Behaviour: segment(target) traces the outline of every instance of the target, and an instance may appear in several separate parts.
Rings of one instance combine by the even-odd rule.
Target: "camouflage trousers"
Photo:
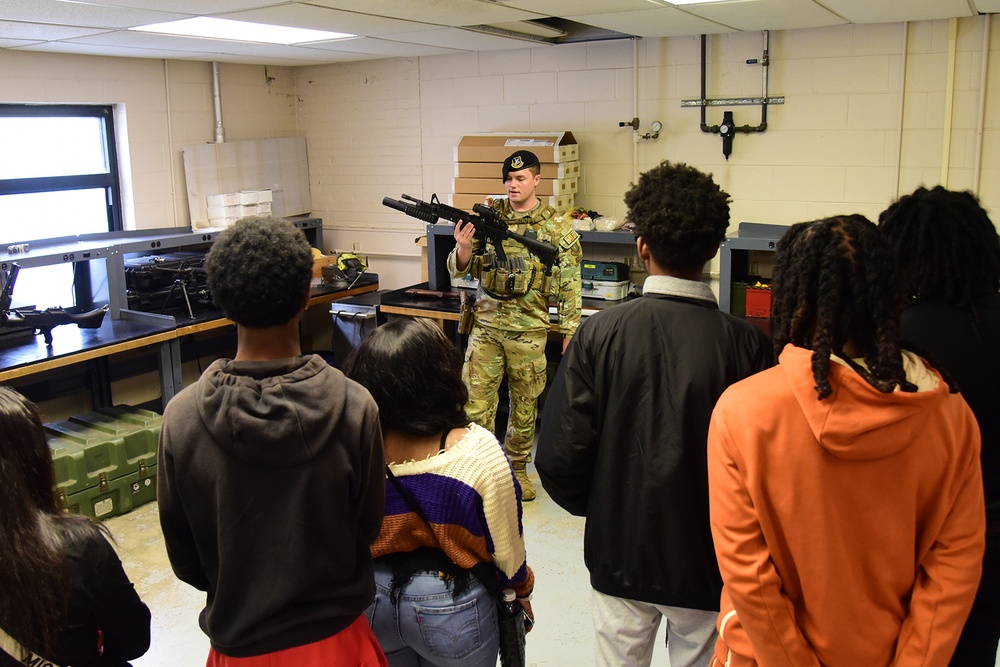
[[[530,462],[537,414],[537,401],[546,383],[546,367],[545,348],[547,337],[547,331],[504,331],[476,324],[470,335],[464,363],[463,374],[470,396],[465,408],[470,420],[493,432],[499,400],[499,389],[505,373],[508,379],[510,411],[504,444],[508,457],[514,462]]]

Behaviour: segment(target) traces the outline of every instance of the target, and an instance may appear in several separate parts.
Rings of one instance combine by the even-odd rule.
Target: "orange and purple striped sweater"
[[[399,494],[393,484],[386,484],[385,512],[379,536],[371,545],[372,556],[376,558],[393,553],[408,552],[423,546],[440,548],[460,567],[468,569],[479,562],[493,562],[502,575],[505,587],[513,588],[521,598],[531,594],[534,582],[533,572],[527,567],[522,524],[521,492],[502,447],[489,431],[473,423],[461,440],[445,451],[420,461],[410,461],[389,466],[398,480],[414,497],[433,528],[433,535],[427,525]]]

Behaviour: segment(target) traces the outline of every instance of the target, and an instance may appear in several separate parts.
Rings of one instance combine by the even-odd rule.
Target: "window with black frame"
[[[123,226],[113,105],[0,104],[0,209],[0,248],[33,241],[120,230]],[[22,270],[17,280],[13,305],[24,307],[91,307],[93,298],[88,267],[66,264]]]

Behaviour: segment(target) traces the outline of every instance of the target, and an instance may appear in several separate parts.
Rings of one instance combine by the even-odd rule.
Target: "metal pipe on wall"
[[[899,102],[897,136],[897,147],[896,154],[893,199],[899,196],[901,173],[902,146],[904,126],[904,116],[906,85],[906,77],[908,46],[908,22],[904,22],[903,25],[900,80],[899,89]]]
[[[220,81],[218,61],[212,61],[212,77],[214,106],[215,128],[215,143],[225,143],[225,134],[222,119]]]
[[[981,169],[984,135],[984,129],[986,105],[987,75],[991,36],[991,15],[987,14],[983,16],[984,22],[983,29],[980,86],[979,92],[980,98],[977,125],[977,136],[975,154],[973,184],[973,190],[978,196],[981,179]]]
[[[638,38],[633,37],[633,67],[634,71],[633,94],[633,118],[638,119],[638,99],[639,77],[638,52]],[[633,128],[633,183],[637,183],[639,179],[639,159],[638,155],[639,135],[638,125]]]
[[[949,45],[948,56],[945,107],[945,114],[943,128],[941,170],[940,184],[944,187],[948,187],[950,168],[951,139],[953,122],[955,75],[957,47],[958,18],[951,18],[949,22]]]
[[[768,88],[769,48],[769,30],[762,30],[762,55],[760,59],[749,59],[746,64],[761,64],[762,70],[761,119],[757,126],[747,124],[733,127],[734,131],[746,133],[765,132],[767,128]],[[709,126],[706,121],[706,115],[707,99],[706,95],[707,45],[707,34],[701,34],[701,117],[700,130],[707,133],[719,133],[720,125]]]
[[[167,141],[170,155],[173,155],[173,145],[172,114],[170,88],[169,67],[169,60],[163,59],[164,75],[164,83]],[[170,172],[171,196],[172,205],[175,224],[179,222],[182,218],[182,214],[178,207],[176,178],[175,174],[176,170],[171,166]]]

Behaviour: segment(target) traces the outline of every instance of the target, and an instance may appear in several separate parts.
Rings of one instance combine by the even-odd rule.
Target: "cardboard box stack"
[[[535,194],[545,203],[559,210],[575,207],[575,196],[579,188],[580,168],[579,147],[570,131],[555,132],[497,133],[464,135],[456,148],[456,175],[451,205],[469,211],[477,203],[488,203],[506,196],[501,178],[503,161],[516,150],[529,150],[537,155],[541,164],[541,180]]]
[[[273,198],[272,191],[268,189],[209,195],[207,197],[207,208],[210,227],[221,228],[230,226],[243,217],[255,215],[270,215]]]

